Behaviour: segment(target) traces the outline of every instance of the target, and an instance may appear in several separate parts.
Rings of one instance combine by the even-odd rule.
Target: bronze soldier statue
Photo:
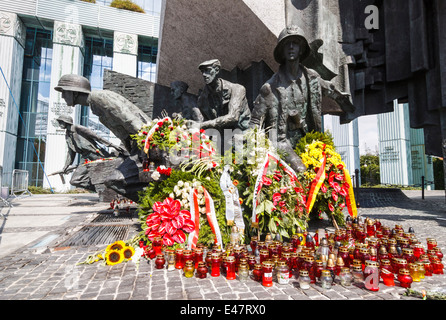
[[[252,127],[256,126],[269,128],[273,142],[279,150],[284,153],[287,162],[297,172],[305,171],[305,167],[301,159],[296,153],[294,149],[299,140],[309,131],[322,131],[322,96],[337,97],[341,95],[335,88],[333,84],[322,79],[318,73],[311,69],[305,67],[301,63],[310,53],[310,47],[305,37],[302,36],[298,27],[291,26],[284,29],[280,34],[274,52],[274,58],[280,65],[279,70],[261,87],[260,92],[254,103],[250,125]]]

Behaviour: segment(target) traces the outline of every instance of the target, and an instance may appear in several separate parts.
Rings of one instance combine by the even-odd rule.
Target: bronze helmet
[[[58,122],[62,122],[73,125],[73,121],[72,117],[68,115],[63,114],[61,115],[56,119]]]
[[[274,50],[274,58],[279,64],[283,64],[285,61],[283,54],[283,47],[285,40],[292,37],[298,40],[301,44],[301,48],[300,61],[304,60],[309,55],[311,50],[307,40],[302,34],[303,34],[302,30],[298,26],[291,25],[282,30],[278,37],[278,42]]]
[[[58,84],[54,89],[59,92],[68,91],[80,92],[89,94],[91,91],[91,87],[90,83],[88,79],[82,76],[74,74],[66,74],[68,75],[64,75],[59,79]]]

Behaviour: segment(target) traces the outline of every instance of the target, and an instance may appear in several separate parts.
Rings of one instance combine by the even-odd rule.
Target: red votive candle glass
[[[228,280],[232,280],[236,279],[236,260],[234,256],[228,256],[226,259],[227,268],[226,275],[226,279]]]
[[[271,261],[267,260],[262,263],[262,285],[266,287],[271,287],[273,284],[273,273],[274,263]]]
[[[214,252],[211,256],[212,261],[211,264],[211,275],[212,277],[216,277],[220,276],[220,272],[221,260],[220,253]]]
[[[184,249],[180,248],[177,248],[175,251],[175,268],[178,269],[183,269],[184,265],[183,259],[183,255]]]

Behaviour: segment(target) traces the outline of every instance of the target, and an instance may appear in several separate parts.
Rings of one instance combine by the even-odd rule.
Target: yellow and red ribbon
[[[317,174],[315,178],[311,184],[309,193],[307,199],[306,205],[306,209],[308,214],[310,213],[313,207],[317,197],[317,195],[321,187],[325,180],[326,176],[325,170],[326,160],[326,155],[323,151],[323,156],[322,163],[318,170]]]

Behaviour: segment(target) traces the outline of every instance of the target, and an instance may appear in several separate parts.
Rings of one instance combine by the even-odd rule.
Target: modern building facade
[[[92,128],[101,135],[113,141],[114,137],[85,106],[67,107],[59,92],[53,90],[62,75],[72,73],[83,75],[89,79],[93,90],[102,89],[103,69],[109,69],[154,82],[156,78],[156,65],[162,0],[135,0],[146,12],[138,13],[109,7],[111,0],[97,0],[95,4],[76,0],[56,0],[46,1],[28,0],[20,1],[0,0],[0,65],[2,73],[0,80],[0,164],[3,168],[4,174],[3,184],[9,186],[11,182],[11,174],[15,168],[29,171],[29,185],[42,186],[58,191],[70,188],[68,176],[64,185],[58,176],[47,177],[49,174],[62,169],[65,162],[66,146],[64,131],[59,128],[56,119],[62,114],[71,115],[76,123]]]

